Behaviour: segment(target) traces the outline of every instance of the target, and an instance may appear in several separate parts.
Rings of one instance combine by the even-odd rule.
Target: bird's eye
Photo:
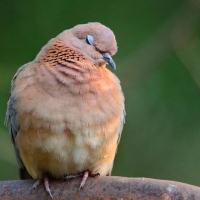
[[[94,45],[94,39],[92,35],[87,35],[86,38],[86,42],[91,45]]]

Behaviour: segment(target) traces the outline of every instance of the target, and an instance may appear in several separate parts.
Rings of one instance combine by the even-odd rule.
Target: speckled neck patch
[[[50,47],[52,48],[50,48],[41,56],[40,61],[46,63],[51,66],[54,66],[58,64],[65,65],[67,65],[68,62],[80,62],[84,60],[86,60],[82,54],[69,47],[67,47],[62,43],[64,42],[60,41],[55,44]]]

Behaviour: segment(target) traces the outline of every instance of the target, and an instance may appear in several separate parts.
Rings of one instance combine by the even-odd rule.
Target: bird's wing
[[[15,86],[15,82],[17,77],[19,73],[25,69],[29,64],[29,62],[18,69],[12,80],[11,85],[10,95],[8,100],[7,107],[5,122],[9,130],[9,132],[12,142],[14,146],[16,156],[19,168],[20,176],[21,179],[28,179],[32,177],[28,174],[28,173],[21,159],[20,155],[19,150],[16,144],[16,137],[20,126],[19,125],[17,117],[17,111],[15,107],[16,105],[16,99],[13,93],[13,90]]]
[[[119,144],[121,137],[122,132],[125,121],[125,114],[126,116],[125,107],[122,111],[120,121],[119,134],[117,142],[117,144]]]

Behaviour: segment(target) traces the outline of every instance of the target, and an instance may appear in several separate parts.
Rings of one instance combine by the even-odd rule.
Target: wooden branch
[[[158,180],[146,178],[137,178],[115,177],[98,177],[96,178],[88,178],[85,185],[83,189],[79,190],[80,178],[79,178],[65,182],[59,181],[51,181],[50,186],[54,199],[58,200],[65,199],[71,200],[81,199],[90,200],[109,199],[116,200],[114,199],[127,200],[129,199],[134,200],[200,200],[200,187],[193,186],[191,185],[173,181],[162,180]],[[37,190],[30,190],[35,180],[20,180],[16,181],[4,181],[0,182],[0,200],[17,200],[19,199],[34,200],[38,199],[41,200],[51,199],[45,191],[43,185],[38,186]]]

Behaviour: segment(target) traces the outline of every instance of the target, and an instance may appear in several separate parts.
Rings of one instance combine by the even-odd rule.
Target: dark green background
[[[98,1],[70,1],[64,0],[56,1],[52,0],[28,1],[23,0],[18,1],[0,0],[0,108],[0,180],[12,180],[18,178],[17,166],[7,129],[4,125],[4,119],[11,78],[20,66],[34,59],[39,50],[50,38],[54,37],[62,31],[78,24],[97,21],[111,28],[115,33],[118,43],[118,52],[114,57],[117,67],[116,75],[120,78],[126,100],[126,108],[127,114],[125,126],[114,165],[113,175],[133,177],[146,177],[160,179],[167,179],[200,185],[200,76],[200,0],[194,0],[145,0],[123,1],[119,0],[111,1],[102,0]]]

